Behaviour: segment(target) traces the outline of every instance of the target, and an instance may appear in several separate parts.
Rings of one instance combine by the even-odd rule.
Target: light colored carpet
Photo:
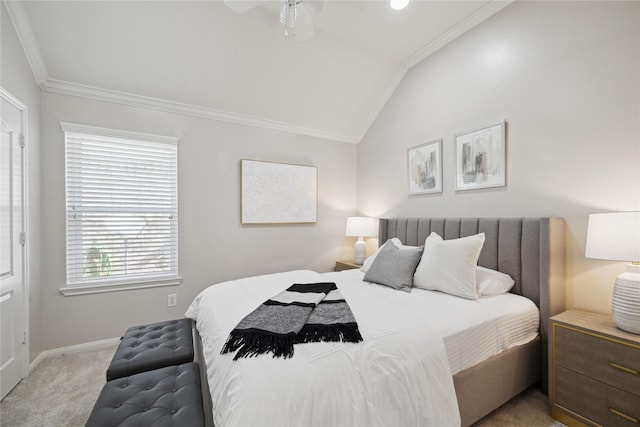
[[[104,348],[57,355],[44,360],[0,403],[0,426],[5,427],[43,427],[84,426],[96,400],[106,380],[106,371],[118,344]]]
[[[0,403],[0,425],[4,427],[72,427],[84,425],[105,382],[105,373],[117,346],[115,345],[104,348],[58,355],[46,359]],[[475,424],[474,427],[510,427],[515,426],[538,427],[554,427],[563,426],[548,415],[548,398],[536,388],[531,388]]]
[[[553,419],[549,414],[549,398],[536,387],[532,387],[488,415],[478,422],[473,425],[473,427],[504,427],[511,426],[544,427],[564,427],[565,425]]]

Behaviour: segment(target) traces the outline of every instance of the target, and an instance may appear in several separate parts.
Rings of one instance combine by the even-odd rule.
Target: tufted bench
[[[176,366],[170,366],[109,381],[104,386],[84,427],[136,426],[179,427],[197,427],[205,425],[202,400],[199,368],[197,363],[192,362]]]
[[[191,319],[179,319],[133,327],[127,329],[106,372],[107,381],[168,366],[190,362],[194,361],[194,350],[191,323]]]

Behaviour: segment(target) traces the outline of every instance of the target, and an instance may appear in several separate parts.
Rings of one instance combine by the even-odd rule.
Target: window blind
[[[177,139],[62,123],[65,134],[66,178],[66,260],[68,285],[98,285],[141,282],[178,278]]]

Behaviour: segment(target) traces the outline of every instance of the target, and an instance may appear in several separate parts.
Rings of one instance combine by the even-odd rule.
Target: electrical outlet
[[[168,307],[172,307],[177,305],[177,294],[168,294]]]

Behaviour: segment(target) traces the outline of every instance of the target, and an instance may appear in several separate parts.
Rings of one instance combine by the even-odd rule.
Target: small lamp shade
[[[611,213],[593,214],[589,216],[588,227],[587,240],[585,256],[589,258],[603,259],[619,261],[636,262],[640,262],[640,212],[620,212],[618,213]]]
[[[589,216],[585,257],[592,258],[632,262],[627,265],[627,270],[616,278],[612,298],[612,316],[615,323],[620,329],[640,335],[640,212],[620,212],[614,213],[593,214]]]
[[[345,235],[351,237],[374,237],[376,234],[376,223],[375,218],[365,217],[348,217],[347,220],[346,231]]]
[[[358,237],[354,247],[354,262],[359,265],[363,264],[366,257],[366,247],[363,237],[372,237],[376,236],[376,222],[375,218],[365,217],[348,217],[347,220],[345,235],[351,237]]]

